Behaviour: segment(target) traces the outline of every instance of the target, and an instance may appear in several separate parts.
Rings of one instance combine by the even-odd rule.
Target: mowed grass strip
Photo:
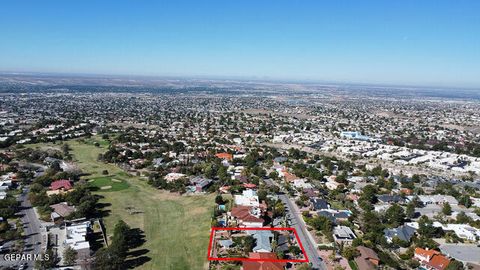
[[[124,181],[129,187],[114,192],[96,191],[104,198],[99,202],[109,204],[106,210],[110,211],[109,215],[104,219],[108,234],[112,234],[114,225],[121,218],[133,228],[139,228],[144,231],[146,241],[139,249],[149,250],[146,254],[151,260],[137,268],[153,270],[162,269],[206,269],[207,261],[207,252],[211,223],[211,216],[214,204],[214,195],[182,196],[159,190],[152,187],[138,177],[129,175],[118,167],[112,164],[107,164],[97,161],[98,155],[106,151],[105,143],[101,143],[99,148],[90,143],[83,143],[78,140],[68,141],[77,164],[83,171],[90,174],[86,178],[96,180],[105,178],[101,171],[107,169],[112,179]],[[60,145],[50,144],[46,145],[37,144],[30,147],[41,146],[56,147],[60,149]],[[136,214],[131,214],[133,209]],[[112,182],[112,188],[116,182]]]

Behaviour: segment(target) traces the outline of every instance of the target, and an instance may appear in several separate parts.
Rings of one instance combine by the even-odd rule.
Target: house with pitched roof
[[[317,198],[310,198],[310,201],[311,209],[315,211],[318,211],[330,209],[330,205],[328,203],[325,199]]]
[[[220,159],[231,161],[233,160],[233,155],[229,153],[217,153],[215,156]]]
[[[377,268],[380,262],[380,260],[377,253],[372,249],[368,248],[364,246],[358,246],[356,249],[359,251],[360,255],[354,259],[357,265],[359,270],[372,270]]]
[[[410,242],[411,238],[415,235],[416,231],[416,229],[410,226],[406,225],[402,225],[396,228],[388,229],[388,228],[384,230],[384,235],[388,243],[392,243],[394,238],[396,237],[401,240],[406,242]]]
[[[252,236],[255,240],[255,245],[253,248],[253,252],[272,252],[272,248],[271,243],[274,236],[272,232],[268,230],[258,230],[254,231],[247,231],[248,234]]]
[[[50,196],[54,194],[62,194],[70,191],[74,189],[73,188],[71,181],[69,180],[62,179],[62,180],[53,181],[50,186],[50,190],[47,191],[47,195]]]
[[[429,270],[445,270],[450,262],[450,260],[445,256],[438,251],[434,250],[425,249],[419,248],[415,248],[414,258],[418,260],[423,267]]]
[[[57,223],[63,221],[64,218],[67,217],[75,211],[75,206],[69,206],[67,202],[61,202],[61,203],[50,205],[50,206],[53,210],[51,214],[51,221]]]
[[[242,264],[243,270],[284,270],[286,266],[285,262],[260,261],[259,261],[243,261]],[[278,259],[277,255],[275,253],[271,252],[267,252],[259,253],[252,252],[249,254],[249,258],[254,259]]]
[[[260,218],[260,210],[257,208],[249,206],[236,206],[234,207],[233,207],[229,214],[232,217],[236,219],[237,225],[237,226],[242,227],[253,228],[258,227],[262,227],[264,222],[264,219]]]

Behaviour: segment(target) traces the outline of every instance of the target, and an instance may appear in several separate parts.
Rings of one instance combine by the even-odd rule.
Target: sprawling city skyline
[[[0,13],[0,34],[2,38],[0,45],[0,70],[18,72],[46,72],[169,76],[211,76],[345,82],[472,87],[479,87],[480,38],[479,3],[475,1],[405,1],[400,3],[379,1],[356,2],[344,1],[329,3],[313,1],[294,2],[290,1],[241,2],[221,1],[182,1],[153,3],[149,2],[107,1],[68,2],[58,1],[23,1],[4,3]]]

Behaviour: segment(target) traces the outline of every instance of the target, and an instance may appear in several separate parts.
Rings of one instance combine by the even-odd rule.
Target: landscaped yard
[[[129,175],[113,164],[106,164],[97,161],[98,154],[106,151],[106,144],[96,137],[101,147],[94,146],[91,139],[87,144],[74,140],[68,142],[78,166],[85,172],[91,174],[84,178],[92,181],[88,183],[98,187],[111,185],[110,192],[104,192],[108,189],[100,189],[96,192],[104,198],[99,202],[109,204],[104,210],[110,211],[108,216],[104,218],[108,233],[112,233],[114,224],[121,218],[133,228],[139,228],[145,232],[146,242],[138,250],[138,254],[146,256],[151,259],[137,268],[142,269],[205,269],[207,261],[207,250],[211,223],[210,219],[214,203],[214,195],[202,196],[181,196],[158,190],[151,187],[143,180],[138,177]],[[60,147],[60,145],[43,144],[41,145],[32,145],[32,147]],[[102,175],[102,170],[108,170],[109,176]]]

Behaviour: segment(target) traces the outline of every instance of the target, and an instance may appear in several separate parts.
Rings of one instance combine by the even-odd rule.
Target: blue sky
[[[3,1],[0,5],[0,71],[17,71],[149,75],[210,76],[234,76],[279,79],[306,79],[328,81],[480,87],[480,1],[459,1],[421,0],[388,1],[254,0],[193,1],[175,0],[166,1],[50,0],[23,0],[19,1]]]

